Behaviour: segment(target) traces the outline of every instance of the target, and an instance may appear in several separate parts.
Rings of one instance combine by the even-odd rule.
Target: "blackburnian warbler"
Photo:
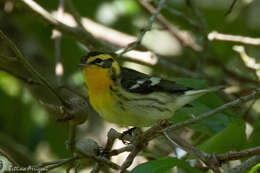
[[[151,77],[147,75],[124,67],[120,67],[118,63],[113,57],[113,55],[101,52],[90,52],[88,55],[83,57],[79,65],[83,67],[83,71],[86,84],[88,88],[89,99],[91,104],[98,114],[106,120],[120,125],[142,127],[151,125],[157,121],[163,119],[167,119],[171,117],[176,110],[190,102],[206,93],[218,90],[221,87],[214,87],[206,89],[196,90],[180,85],[173,81],[170,81],[156,77]]]

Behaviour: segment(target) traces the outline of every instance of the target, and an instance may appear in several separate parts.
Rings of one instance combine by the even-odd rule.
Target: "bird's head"
[[[88,84],[88,81],[92,82],[101,83],[102,81],[107,79],[116,80],[117,78],[120,74],[120,67],[118,63],[113,57],[114,55],[109,53],[99,52],[91,52],[86,55],[87,56],[82,57],[81,61],[79,65],[79,66],[83,68],[85,78]]]

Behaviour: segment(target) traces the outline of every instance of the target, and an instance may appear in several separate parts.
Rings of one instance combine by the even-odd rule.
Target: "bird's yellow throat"
[[[84,69],[84,75],[85,81],[89,91],[89,94],[94,95],[104,94],[104,92],[108,92],[109,88],[109,87],[113,85],[113,82],[109,76],[110,75],[108,70],[99,67],[93,66],[91,66]]]

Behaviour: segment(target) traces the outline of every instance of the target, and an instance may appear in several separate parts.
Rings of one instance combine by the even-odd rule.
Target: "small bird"
[[[88,89],[88,93],[91,104],[98,114],[106,120],[119,125],[126,126],[145,127],[150,126],[159,120],[171,118],[175,111],[197,98],[207,93],[218,90],[222,87],[214,87],[205,89],[197,90],[178,84],[174,81],[165,80],[158,77],[152,77],[128,68],[121,67],[115,59],[113,54],[101,52],[91,52],[86,56],[82,57],[79,66],[83,67],[84,78]]]

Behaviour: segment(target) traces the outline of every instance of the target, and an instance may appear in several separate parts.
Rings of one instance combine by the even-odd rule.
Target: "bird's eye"
[[[94,60],[93,63],[94,64],[99,64],[103,61],[99,58],[98,58]]]

